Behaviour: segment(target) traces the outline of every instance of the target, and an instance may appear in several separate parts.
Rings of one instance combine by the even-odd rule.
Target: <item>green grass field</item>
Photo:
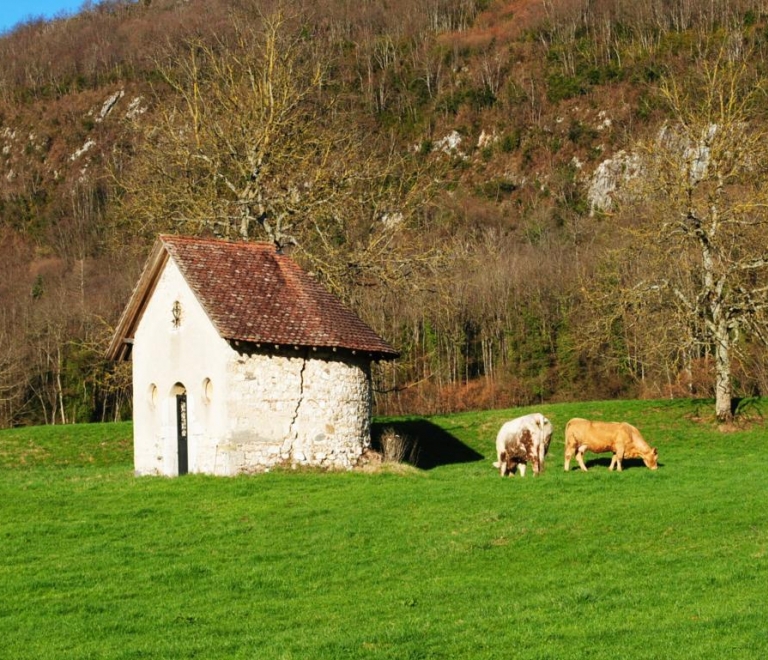
[[[768,400],[744,405],[742,426],[721,434],[711,421],[712,402],[638,401],[547,405],[539,407],[556,425],[544,475],[501,479],[492,467],[495,433],[503,421],[532,409],[484,412],[423,419],[382,420],[421,442],[420,468],[385,469],[374,473],[275,472],[245,477],[135,478],[132,473],[131,428],[128,424],[33,428],[0,432],[0,658],[79,658],[500,658],[764,658],[768,653],[768,452],[763,416]],[[609,456],[588,456],[589,473],[563,471],[563,428],[571,416],[631,421],[659,451],[660,470],[651,472],[638,461],[626,461],[623,473],[608,472]]]

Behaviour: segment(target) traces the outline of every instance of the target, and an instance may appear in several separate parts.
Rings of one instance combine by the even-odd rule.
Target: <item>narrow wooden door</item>
[[[177,418],[178,467],[178,475],[183,475],[188,473],[188,435],[187,412],[187,398],[185,393],[176,395]]]

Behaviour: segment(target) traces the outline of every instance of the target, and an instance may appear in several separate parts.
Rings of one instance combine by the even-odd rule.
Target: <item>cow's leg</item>
[[[618,471],[622,471],[622,466],[623,452],[618,449],[613,455],[609,469],[613,471],[615,467]]]
[[[585,446],[581,446],[577,448],[576,457],[578,463],[582,471],[588,471],[583,458],[586,448]]]
[[[524,463],[519,463],[517,467],[519,473],[521,477],[524,477],[525,475],[526,468],[526,464]]]
[[[498,456],[499,460],[498,462],[498,466],[500,470],[500,476],[503,477],[506,475],[508,466],[507,461],[507,456],[505,452],[501,452]]]

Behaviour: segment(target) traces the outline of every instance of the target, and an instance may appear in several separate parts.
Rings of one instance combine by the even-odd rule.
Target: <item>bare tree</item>
[[[355,122],[332,74],[331,49],[301,16],[276,12],[263,17],[260,26],[240,27],[237,43],[213,45],[190,41],[185,56],[172,58],[161,67],[163,79],[174,93],[174,104],[159,104],[155,121],[140,118],[144,140],[130,170],[119,181],[125,193],[120,213],[124,221],[151,236],[162,230],[245,239],[267,238],[280,247],[292,245],[335,290],[342,292],[353,284],[390,276],[402,278],[405,258],[399,259],[409,242],[399,239],[434,184],[419,171],[419,164]]]
[[[647,278],[634,285],[637,294],[664,294],[676,316],[674,324],[687,328],[702,353],[711,352],[714,360],[715,404],[717,419],[725,423],[732,419],[733,363],[744,335],[767,340],[762,318],[768,305],[768,252],[765,247],[768,234],[768,133],[757,119],[764,97],[766,80],[754,77],[742,57],[728,57],[732,49],[723,46],[712,60],[703,60],[689,78],[670,77],[661,84],[661,94],[673,117],[658,136],[639,145],[645,160],[644,178],[638,181],[630,207],[637,217],[635,228],[641,241],[634,245],[648,258]]]
[[[27,384],[24,363],[24,351],[7,327],[6,318],[0,319],[0,428],[5,428],[11,426],[15,422],[23,407],[25,390]]]
[[[212,45],[196,39],[188,42],[185,55],[173,57],[158,66],[163,79],[173,93],[174,104],[160,104],[156,121],[141,124],[145,139],[136,165],[121,182],[126,187],[128,209],[150,232],[159,229],[251,238],[261,226],[268,237],[279,245],[290,241],[291,224],[299,205],[320,205],[330,194],[332,167],[345,161],[334,158],[337,144],[327,136],[328,117],[334,117],[333,99],[323,93],[327,73],[322,59],[312,52],[312,42],[286,26],[287,20],[281,13],[265,17],[261,26],[241,28],[236,43]]]

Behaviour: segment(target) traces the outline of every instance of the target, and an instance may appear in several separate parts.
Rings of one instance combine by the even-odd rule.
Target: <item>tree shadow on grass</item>
[[[382,452],[382,437],[390,430],[400,438],[404,444],[402,460],[419,469],[428,470],[445,465],[474,462],[484,460],[484,456],[462,442],[457,438],[431,422],[421,419],[393,421],[383,423],[373,423],[371,428],[372,446],[374,450]]]

